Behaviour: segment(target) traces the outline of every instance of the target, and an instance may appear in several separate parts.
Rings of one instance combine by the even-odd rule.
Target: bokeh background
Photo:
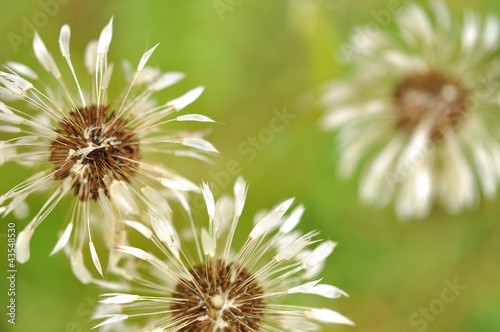
[[[220,122],[210,127],[209,139],[222,152],[213,165],[191,160],[166,160],[166,162],[197,182],[204,180],[212,183],[217,193],[230,193],[235,176],[228,179],[219,174],[234,164],[251,185],[240,229],[243,237],[250,228],[253,214],[262,208],[270,208],[281,199],[292,196],[305,204],[306,212],[300,226],[302,230],[320,229],[323,238],[339,241],[339,245],[329,260],[323,275],[325,281],[347,291],[351,297],[332,300],[315,297],[299,297],[290,299],[335,309],[355,321],[357,327],[327,326],[324,331],[410,332],[414,331],[479,332],[500,331],[500,200],[485,202],[476,210],[457,216],[449,216],[437,208],[427,219],[403,223],[397,220],[391,206],[381,211],[361,204],[357,197],[357,180],[339,180],[335,174],[337,163],[333,142],[334,135],[318,130],[321,110],[314,102],[318,88],[333,78],[349,75],[349,67],[343,62],[338,50],[347,40],[352,27],[374,21],[379,13],[395,4],[400,7],[405,1],[367,0],[296,0],[254,1],[249,0],[131,1],[26,0],[2,2],[0,26],[0,62],[15,60],[40,69],[31,47],[32,32],[27,22],[34,23],[52,53],[62,62],[57,43],[60,26],[68,22],[72,29],[71,49],[75,64],[81,63],[87,41],[96,38],[111,16],[115,16],[114,32],[109,59],[119,65],[123,58],[137,64],[145,49],[162,42],[149,63],[165,70],[184,71],[188,76],[184,81],[156,96],[159,101],[165,101],[197,85],[206,85],[206,91],[187,111],[210,116]],[[66,257],[62,253],[48,259],[66,215],[64,202],[38,228],[31,242],[31,260],[17,269],[17,319],[15,327],[6,322],[7,290],[5,260],[6,253],[5,236],[9,217],[0,224],[2,268],[0,272],[1,331],[73,332],[88,331],[93,325],[91,317],[100,290],[95,287],[81,285],[72,274]],[[489,12],[500,14],[500,3],[495,0],[460,1],[448,3],[455,15],[461,15],[466,8],[485,14]],[[10,164],[1,167],[0,193],[6,191],[31,172]],[[468,287],[435,314],[449,281]],[[291,115],[281,130],[269,131],[272,119],[285,111]],[[39,195],[29,201],[33,212],[39,209],[48,195]],[[430,306],[434,306],[424,324],[411,321]],[[111,88],[118,92],[122,85],[120,70],[116,70]],[[27,219],[17,222],[18,232],[27,224]],[[197,217],[198,222],[207,222],[202,210]],[[388,25],[383,29],[393,29],[392,16]],[[49,12],[45,21],[39,12]]]

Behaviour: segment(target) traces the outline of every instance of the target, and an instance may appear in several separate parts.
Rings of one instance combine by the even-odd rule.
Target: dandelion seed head
[[[134,138],[134,131],[127,126],[127,121],[116,117],[109,107],[100,107],[92,106],[88,108],[80,109],[69,114],[68,118],[59,122],[60,129],[56,130],[57,136],[51,144],[49,161],[54,164],[54,176],[56,180],[62,180],[70,178],[75,193],[81,201],[97,200],[100,188],[109,197],[109,183],[114,180],[129,181],[130,177],[134,175],[136,166],[139,159],[139,141]]]
[[[239,271],[236,276],[231,276],[232,265],[220,260],[216,263],[202,264],[192,268],[189,273],[194,277],[191,281],[181,280],[176,287],[173,298],[178,300],[172,304],[171,308],[174,312],[174,316],[181,317],[191,316],[190,322],[185,322],[189,325],[180,331],[211,331],[215,330],[222,331],[239,331],[243,332],[258,331],[260,326],[259,322],[263,314],[264,304],[262,298],[263,292],[251,274],[246,269],[234,269]]]
[[[398,85],[395,90],[394,97],[395,108],[397,113],[397,126],[409,133],[411,133],[420,122],[426,117],[435,117],[435,122],[432,131],[431,138],[436,141],[442,138],[449,128],[458,126],[467,109],[467,105],[468,93],[459,82],[449,78],[437,71],[431,71],[427,73],[418,73],[405,77]]]
[[[68,211],[67,223],[51,254],[61,251],[72,257],[72,265],[76,276],[85,284],[92,280],[92,273],[85,268],[83,256],[90,254],[96,270],[102,275],[103,268],[99,258],[100,254],[92,239],[93,233],[102,236],[108,249],[126,243],[125,225],[146,232],[135,220],[143,208],[169,214],[170,208],[166,199],[180,201],[184,209],[188,210],[187,197],[189,191],[199,191],[198,187],[156,159],[160,155],[170,155],[211,161],[205,154],[217,154],[217,149],[198,131],[176,130],[164,130],[170,123],[178,121],[213,122],[210,118],[199,114],[181,115],[180,111],[196,100],[203,91],[203,87],[194,88],[180,97],[158,103],[153,96],[159,91],[167,88],[183,79],[184,74],[177,72],[165,72],[147,65],[158,45],[146,50],[135,67],[124,59],[125,82],[121,93],[117,95],[110,94],[109,88],[113,79],[114,66],[109,53],[113,34],[113,17],[100,33],[99,40],[88,43],[84,56],[87,78],[79,77],[77,68],[73,62],[70,42],[72,34],[69,25],[63,25],[59,37],[59,56],[53,56],[38,33],[33,37],[33,51],[42,68],[54,78],[54,84],[47,83],[32,67],[16,62],[7,62],[0,74],[0,132],[8,133],[12,137],[0,143],[0,164],[13,162],[25,167],[39,166],[32,176],[24,180],[0,197],[0,210],[5,216],[12,212],[18,218],[26,217],[29,213],[25,199],[35,193],[50,193],[46,201],[26,227],[18,246],[20,250],[19,261],[26,262],[29,257],[29,242],[34,231],[66,196],[72,196],[72,205]],[[105,272],[113,269],[118,258],[116,252],[111,252]],[[60,62],[65,63],[68,70],[60,70]]]
[[[294,199],[285,200],[263,215],[240,247],[233,241],[245,201],[247,183],[240,176],[234,187],[234,199],[224,195],[216,201],[207,183],[202,186],[210,224],[199,233],[193,222],[192,226],[193,238],[196,242],[197,255],[193,255],[185,245],[186,240],[178,238],[171,222],[166,217],[150,214],[154,233],[137,230],[155,244],[164,257],[156,256],[141,249],[122,245],[117,249],[126,254],[120,265],[126,273],[116,274],[119,279],[125,278],[129,283],[126,294],[118,293],[104,294],[98,312],[108,312],[108,315],[95,315],[99,319],[106,319],[96,326],[104,326],[114,331],[209,331],[228,332],[287,331],[291,329],[305,331],[319,330],[319,323],[334,323],[354,325],[349,319],[332,310],[324,308],[315,308],[304,302],[300,305],[284,304],[280,300],[290,294],[308,294],[333,299],[347,294],[334,286],[318,283],[323,279],[309,280],[320,273],[328,256],[332,253],[336,245],[333,241],[322,241],[314,239],[320,232],[312,231],[302,235],[299,230],[291,231],[298,223],[304,209],[302,204],[286,215]],[[127,318],[123,322],[125,326],[118,326],[113,319],[117,315]],[[131,265],[126,256],[140,260]],[[172,237],[179,241],[179,245],[171,246]],[[313,250],[309,247],[319,241]]]
[[[338,173],[344,177],[352,177],[360,171],[359,197],[364,201],[382,208],[393,203],[396,216],[402,220],[425,218],[439,205],[452,215],[476,207],[483,197],[490,199],[496,196],[500,187],[500,136],[497,128],[500,121],[498,110],[500,106],[498,80],[500,69],[494,55],[499,50],[500,22],[492,12],[483,19],[475,13],[466,10],[463,21],[453,16],[443,0],[430,1],[430,8],[414,3],[403,6],[394,17],[395,29],[380,29],[375,33],[367,28],[356,29],[349,44],[341,48],[341,52],[353,65],[352,75],[345,80],[335,81],[326,86],[322,99],[326,112],[322,124],[325,129],[336,131],[336,147],[339,152]]]

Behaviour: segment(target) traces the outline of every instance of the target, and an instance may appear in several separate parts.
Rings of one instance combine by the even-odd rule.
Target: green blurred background
[[[324,238],[339,241],[339,246],[329,259],[323,275],[325,281],[347,291],[351,297],[334,300],[312,297],[304,298],[312,304],[335,309],[356,322],[357,327],[327,326],[324,331],[410,332],[415,331],[500,331],[500,200],[485,202],[475,211],[452,217],[437,209],[425,220],[402,223],[395,218],[391,207],[380,211],[360,203],[357,197],[357,180],[339,180],[335,175],[337,158],[333,152],[333,135],[317,129],[321,112],[313,103],[316,89],[329,80],[347,74],[349,70],[338,57],[338,50],[354,26],[374,21],[374,14],[387,9],[391,1],[379,0],[337,1],[301,0],[253,1],[249,0],[131,1],[26,0],[3,2],[0,26],[0,62],[15,60],[41,70],[32,50],[27,22],[38,22],[38,29],[49,49],[63,67],[57,43],[60,26],[68,22],[72,29],[71,49],[75,63],[79,68],[87,41],[96,38],[111,16],[115,16],[114,32],[109,59],[117,64],[126,58],[136,65],[146,47],[162,42],[149,63],[165,70],[184,71],[188,77],[176,86],[155,97],[160,101],[165,101],[197,85],[206,85],[206,92],[187,111],[204,114],[221,122],[210,127],[212,131],[208,138],[222,153],[214,165],[188,160],[167,160],[168,164],[195,181],[207,180],[220,193],[230,193],[235,175],[226,186],[215,175],[236,164],[251,186],[240,230],[243,237],[250,228],[252,215],[261,208],[270,208],[281,199],[292,196],[305,204],[306,212],[300,226],[302,230],[320,229]],[[6,322],[7,285],[3,276],[0,283],[1,312],[0,331],[74,332],[87,331],[95,324],[90,318],[100,290],[95,287],[81,285],[72,274],[66,257],[61,254],[49,259],[48,254],[54,246],[65,215],[66,201],[46,219],[33,236],[30,262],[17,268],[17,323],[14,327]],[[31,172],[7,163],[1,169],[0,193],[6,191]],[[441,309],[442,293],[456,280],[467,288]],[[477,0],[473,9],[485,14],[490,11],[500,13],[500,3],[495,0]],[[275,111],[293,114],[281,130],[269,131]],[[456,16],[472,5],[467,1],[461,0],[449,4]],[[5,235],[10,217],[1,225],[2,270],[5,265]],[[49,195],[41,195],[29,200],[33,214]],[[122,88],[121,70],[117,69],[111,84],[115,92]],[[412,320],[431,305],[430,316],[423,325]],[[251,139],[260,135],[257,146],[251,147]],[[45,23],[40,12],[51,12]],[[29,221],[18,221],[18,232]],[[196,220],[206,222],[204,212]],[[20,45],[11,44],[15,34]],[[290,301],[305,301],[302,296]]]

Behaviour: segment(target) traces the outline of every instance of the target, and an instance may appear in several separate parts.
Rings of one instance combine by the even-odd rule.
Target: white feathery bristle
[[[445,30],[449,29],[451,25],[451,16],[449,11],[446,5],[443,1],[444,0],[435,0],[431,2],[431,7],[432,7],[438,22]]]
[[[319,295],[328,298],[333,299],[338,298],[342,296],[349,297],[347,293],[340,289],[334,286],[325,284],[320,284],[304,291],[303,292],[303,293]]]
[[[0,121],[7,122],[13,124],[21,124],[24,120],[23,118],[15,114],[1,113],[0,114]]]
[[[178,82],[184,78],[186,74],[179,72],[168,72],[159,76],[149,87],[150,90],[155,91],[159,91],[164,89]]]
[[[147,85],[149,86],[153,82],[161,75],[161,71],[157,68],[151,67],[145,67],[140,71],[136,70],[134,74],[135,78],[134,85]]]
[[[164,213],[171,213],[171,209],[168,203],[168,202],[162,194],[149,186],[144,186],[146,187],[141,188],[141,191],[150,202],[154,209],[160,211]]]
[[[158,47],[159,43],[144,53],[141,59],[137,69],[138,72],[142,71],[149,59],[157,47]]]
[[[179,258],[179,248],[177,238],[177,234],[171,223],[167,219],[162,216],[156,215],[151,215],[151,221],[153,229],[158,238],[165,243],[166,243],[169,248],[176,257]]]
[[[65,24],[61,29],[59,39],[59,44],[62,56],[66,58],[70,58],[70,47],[69,49],[71,32],[69,25]]]
[[[138,214],[139,210],[131,193],[126,182],[122,181],[114,181],[110,187],[110,195],[113,200],[120,208],[128,213],[133,214]]]
[[[141,249],[129,246],[116,246],[116,250],[133,256],[140,259],[148,262],[162,271],[168,270],[170,268],[164,262],[157,257]]]
[[[104,28],[101,33],[98,41],[97,52],[98,55],[102,56],[108,53],[110,44],[112,39],[113,29],[113,21],[114,17],[112,17],[109,22]]]
[[[187,196],[184,192],[180,192],[176,190],[174,190],[173,193],[176,198],[184,210],[189,216],[191,213],[191,208],[186,196]]]
[[[95,308],[93,315],[93,318],[100,317],[106,317],[106,315],[114,314],[118,314],[122,311],[122,307],[118,305],[105,305],[98,303]],[[100,296],[111,295],[109,294],[103,294]],[[101,283],[95,283],[99,286],[100,286]],[[109,288],[105,287],[105,286],[101,288],[107,289]],[[98,279],[94,280],[98,282]],[[121,293],[115,293],[117,295]]]
[[[14,210],[13,212],[14,216],[18,219],[24,219],[28,217],[30,212],[29,205],[25,202],[27,201],[22,201]]]
[[[287,234],[284,234],[278,237],[276,241],[275,245],[278,251],[280,251],[286,248],[290,245],[292,244],[300,238],[302,234],[300,231],[295,231]]]
[[[350,325],[354,326],[356,324],[350,320],[336,311],[326,308],[313,308],[305,312],[306,317],[322,322],[329,323],[343,324]]]
[[[55,246],[51,252],[50,255],[51,256],[57,253],[58,252],[66,245],[70,238],[73,227],[73,223],[71,222],[70,222],[65,229],[61,235]]]
[[[285,212],[283,211],[274,211],[268,214],[259,221],[252,230],[249,236],[252,240],[254,240],[266,233],[274,227],[281,218]]]
[[[3,113],[11,115],[14,114],[9,108],[9,107],[2,102],[0,100],[0,111],[4,112]]]
[[[192,158],[199,160],[200,160],[209,164],[213,164],[213,161],[208,157],[202,154],[203,153],[196,152],[192,150],[175,150],[174,152],[173,150],[173,155],[176,156]]]
[[[71,266],[72,270],[75,275],[83,284],[87,284],[92,281],[93,278],[91,274],[85,266],[84,263],[83,255],[80,249],[71,255]]]
[[[476,14],[470,12],[466,12],[464,16],[464,22],[462,30],[462,50],[466,51],[470,51],[476,44],[479,36],[480,28],[479,24],[479,20]]]
[[[98,191],[98,198],[102,209],[107,216],[110,217],[114,215],[113,208],[111,205],[110,199],[108,197],[102,188],[99,188]]]
[[[111,314],[113,315],[108,315],[109,318],[95,326],[91,329],[95,329],[102,326],[115,323],[120,321],[125,320],[129,317],[128,315],[118,314]],[[96,318],[102,318],[100,317],[93,317]]]
[[[285,260],[288,260],[293,258],[309,244],[309,241],[306,240],[302,238],[295,241],[281,250],[280,251],[279,253],[275,255],[274,259],[278,262]]]
[[[101,86],[101,90],[105,90],[108,89],[112,76],[114,68],[114,64],[112,62],[106,69]]]
[[[235,182],[234,188],[235,206],[235,215],[237,216],[241,216],[242,211],[244,207],[245,202],[248,188],[247,184],[243,177],[239,176]]]
[[[90,241],[89,244],[90,251],[91,253],[91,257],[94,264],[100,275],[103,276],[102,269],[95,247],[92,241]]]
[[[294,198],[292,198],[285,201],[277,206],[269,213],[262,218],[255,226],[249,236],[250,238],[254,240],[264,234],[271,230],[277,224],[293,202]]]
[[[288,318],[288,317],[285,319],[280,321],[283,326],[289,329],[291,329],[291,331],[318,331],[322,328],[320,326],[316,324],[299,317],[293,317]]]
[[[195,186],[191,183],[186,181],[178,181],[170,179],[164,178],[159,178],[158,181],[164,186],[171,189],[183,191],[195,191],[197,192],[199,190],[197,186]]]
[[[323,270],[326,264],[326,261],[324,260],[320,262],[319,263],[305,269],[305,271],[301,277],[304,279],[310,279],[315,277],[319,275]]]
[[[286,234],[293,230],[297,225],[299,223],[302,216],[305,210],[303,205],[301,204],[292,211],[292,212],[283,223],[281,227],[280,228],[279,232],[283,234]]]
[[[283,211],[285,214],[290,207],[293,203],[295,199],[296,198],[291,198],[284,201],[277,205],[278,206],[273,207],[272,211]]]
[[[108,264],[107,268],[109,272],[116,273],[121,269],[118,266],[119,262],[123,256],[122,253],[112,247],[109,251],[108,258]],[[107,239],[106,238],[106,243],[112,243],[116,247],[117,245],[121,245],[127,242],[127,233],[125,229],[121,229],[121,230],[113,232],[108,232],[108,234],[105,234]]]
[[[208,256],[213,257],[215,256],[215,253],[216,245],[211,236],[210,236],[205,228],[202,228],[201,236],[201,240],[204,253]]]
[[[89,42],[87,46],[85,51],[85,55],[84,59],[85,65],[89,74],[93,75],[94,74],[96,69],[97,53],[98,42],[96,40],[92,40],[94,41]]]
[[[0,96],[13,96],[13,100],[17,99],[22,92],[22,90],[17,87],[8,80],[5,79],[0,76],[0,84],[3,84],[5,87],[0,86]],[[0,74],[4,74],[1,71]]]
[[[65,195],[72,189],[73,181],[72,177],[67,177],[61,184],[60,189],[61,187],[61,194],[64,195]]]
[[[177,121],[187,121],[206,122],[215,122],[214,120],[206,116],[198,114],[186,114],[188,115],[183,115],[176,118]]]
[[[207,207],[207,211],[209,216],[212,220],[214,219],[215,211],[215,203],[214,199],[213,194],[209,186],[204,182],[201,188],[205,202]]]
[[[62,76],[53,58],[39,35],[35,32],[33,43],[33,47],[35,55],[44,68],[49,72],[50,72],[58,79]]]
[[[17,237],[15,249],[17,262],[24,263],[28,261],[30,257],[30,241],[34,231],[33,229],[27,227],[19,233]]]
[[[8,215],[10,213],[16,209],[20,204],[22,204],[28,196],[29,193],[26,192],[15,196],[10,202],[8,205],[4,216]]]
[[[134,229],[140,233],[145,237],[149,239],[151,239],[153,234],[153,231],[143,224],[139,222],[131,220],[124,220],[123,222],[128,226]]]
[[[148,253],[141,249],[133,247],[127,246],[117,246],[117,250],[131,255],[135,257],[146,261],[150,261],[154,260],[152,255]]]
[[[484,38],[483,42],[484,48],[489,49],[495,49],[498,47],[497,42],[498,44],[498,39],[500,35],[500,24],[497,16],[493,14],[489,14],[486,20],[483,34]]]
[[[93,283],[104,289],[106,289],[116,291],[130,291],[130,286],[127,284],[123,282],[117,282],[107,281],[99,279],[93,279]],[[96,307],[96,313],[98,309]]]
[[[27,77],[34,80],[38,80],[38,76],[35,71],[26,65],[21,63],[11,61],[7,61],[9,62],[6,62],[7,66],[15,72],[19,74]]]
[[[21,132],[21,128],[13,126],[5,125],[0,125],[0,132],[11,133],[19,133]]]
[[[135,73],[132,66],[130,62],[124,59],[123,61],[122,59],[122,70],[124,74],[125,78],[127,82],[131,83],[133,79]]]
[[[99,303],[112,304],[124,304],[131,303],[139,299],[140,297],[139,295],[127,294],[120,294],[113,296],[100,301],[99,302]]]
[[[233,217],[234,213],[234,199],[228,195],[224,195],[217,201],[215,213],[214,224],[215,230],[219,235],[226,230],[230,223]]]
[[[10,73],[0,72],[0,82],[10,88],[14,91],[14,90],[18,89],[22,91],[26,91],[31,89],[34,87],[32,83],[18,75],[12,74]],[[1,78],[5,78],[6,79],[1,79]]]
[[[304,263],[306,267],[310,267],[313,266],[327,258],[333,251],[337,243],[330,240],[329,240],[322,243],[315,248],[311,254],[305,261]]]
[[[286,291],[287,294],[299,293],[303,293],[310,289],[316,285],[321,281],[321,279],[313,281],[309,282],[308,282],[304,284],[291,288]]]
[[[198,87],[189,91],[183,95],[175,99],[168,102],[166,106],[173,106],[176,111],[180,111],[181,110],[192,103],[193,102],[201,95],[204,90],[204,87]]]
[[[0,96],[4,95],[7,96],[13,96],[13,100],[18,99],[16,98],[20,97],[23,92],[20,88],[16,86],[9,81],[0,77],[0,84],[2,84],[6,87],[4,88],[0,86]]]
[[[187,137],[182,140],[182,145],[188,146],[191,147],[207,152],[215,153],[219,153],[219,152],[211,143],[204,139],[196,137]]]

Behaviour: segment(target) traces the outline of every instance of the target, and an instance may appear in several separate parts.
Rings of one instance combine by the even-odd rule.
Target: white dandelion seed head
[[[353,63],[354,73],[350,79],[331,83],[326,87],[322,100],[326,110],[322,123],[323,128],[339,132],[336,138],[339,155],[338,169],[341,176],[350,177],[361,167],[360,196],[363,201],[382,207],[394,201],[397,216],[402,220],[427,217],[436,203],[441,204],[449,213],[457,213],[478,204],[482,192],[486,198],[495,197],[500,183],[500,136],[495,128],[500,122],[499,113],[492,110],[499,107],[497,79],[500,75],[500,67],[490,57],[499,47],[500,27],[497,17],[491,14],[484,20],[474,13],[466,13],[463,22],[451,16],[443,1],[433,1],[431,13],[423,7],[414,3],[406,6],[395,17],[397,32],[385,31],[382,27],[374,31],[365,27],[358,28],[351,41],[342,48],[344,54]]]
[[[71,256],[73,270],[81,281],[90,282],[92,273],[84,267],[82,255],[89,256],[99,274],[106,270],[98,241],[91,239],[94,234],[101,236],[109,248],[126,244],[126,238],[119,221],[136,219],[127,224],[147,237],[148,232],[137,223],[142,221],[139,215],[141,210],[154,210],[156,214],[167,215],[170,210],[169,201],[180,201],[184,207],[187,201],[187,192],[199,192],[199,188],[189,180],[147,158],[167,154],[210,161],[206,155],[216,155],[217,149],[198,132],[192,132],[190,137],[179,131],[172,130],[167,134],[162,131],[172,121],[215,122],[208,117],[198,114],[182,114],[178,113],[195,101],[204,89],[199,87],[189,91],[181,97],[159,104],[152,98],[155,93],[184,79],[184,74],[177,72],[163,72],[158,68],[149,66],[159,45],[152,46],[132,65],[125,65],[127,80],[123,94],[111,96],[108,90],[113,81],[114,64],[109,62],[113,32],[113,17],[96,39],[88,44],[84,57],[84,66],[89,77],[78,77],[72,59],[70,25],[64,25],[59,34],[57,52],[50,52],[39,33],[35,33],[33,41],[34,53],[42,68],[55,78],[56,85],[43,82],[36,68],[12,61],[6,63],[4,71],[0,71],[0,132],[8,137],[0,145],[0,164],[15,162],[24,167],[46,166],[41,170],[3,195],[0,210],[5,215],[12,213],[19,218],[25,218],[29,212],[25,199],[34,192],[51,192],[50,197],[20,236],[18,258],[22,263],[29,259],[29,243],[34,231],[64,197],[73,197],[73,205],[69,210],[69,218],[51,254],[63,251]],[[120,255],[112,252],[108,260],[108,270],[113,268]],[[70,71],[61,71],[62,65],[67,65]],[[12,104],[13,98],[24,103],[19,102]]]
[[[96,317],[103,320],[96,326],[111,326],[111,330],[118,329],[113,326],[124,318],[125,325],[131,324],[136,330],[163,331],[174,329],[181,331],[199,330],[216,331],[288,331],[293,321],[295,329],[311,330],[323,323],[354,324],[349,319],[330,309],[278,304],[280,299],[290,294],[310,294],[332,299],[348,295],[338,288],[321,282],[322,278],[305,278],[308,270],[322,264],[331,253],[336,244],[330,240],[322,242],[315,239],[319,232],[310,232],[304,235],[290,232],[297,224],[303,211],[302,204],[287,214],[294,199],[289,199],[278,204],[259,220],[239,250],[235,249],[234,237],[247,188],[246,182],[241,178],[236,181],[234,190],[235,200],[224,196],[216,201],[207,183],[202,185],[203,196],[207,205],[208,227],[202,227],[200,233],[194,227],[197,254],[189,254],[187,243],[179,243],[177,253],[170,249],[178,238],[171,222],[163,217],[152,214],[153,240],[164,258],[134,247],[121,246],[117,249],[141,260],[145,267],[134,271],[134,275],[130,281],[130,289],[125,293],[104,294],[99,310],[112,313]],[[120,332],[134,329],[127,329],[120,327]],[[105,305],[111,306],[111,310],[106,310]],[[309,249],[316,242],[321,242]]]

